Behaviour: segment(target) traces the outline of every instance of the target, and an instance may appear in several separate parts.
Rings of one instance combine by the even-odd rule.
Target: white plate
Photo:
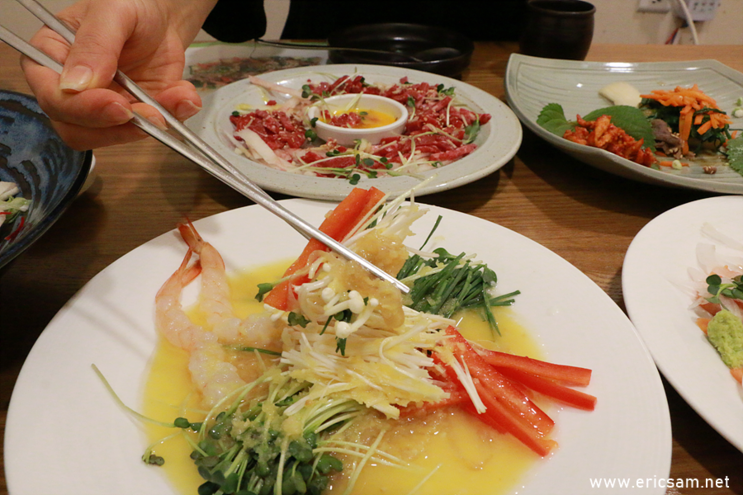
[[[328,51],[324,50],[291,48],[276,47],[257,44],[253,42],[239,43],[207,42],[203,43],[194,43],[185,50],[185,62],[183,78],[187,80],[194,78],[192,67],[198,64],[207,64],[234,59],[243,61],[236,64],[241,69],[239,74],[229,73],[228,78],[236,77],[242,79],[250,75],[256,75],[274,70],[279,70],[294,67],[298,64],[307,65],[321,65],[327,63]],[[200,92],[210,92],[213,88],[202,87],[196,86]]]
[[[648,347],[659,369],[678,392],[706,421],[739,450],[743,451],[743,391],[695,323],[696,317],[691,309],[692,293],[686,290],[690,283],[688,268],[697,268],[696,248],[699,242],[715,243],[701,233],[701,226],[707,221],[720,231],[739,240],[743,239],[743,226],[740,221],[743,210],[743,196],[724,196],[699,200],[674,208],[651,221],[640,231],[631,244],[625,258],[622,276],[623,294],[628,313]]]
[[[574,119],[576,114],[585,115],[591,111],[612,105],[597,93],[606,84],[618,81],[628,82],[644,94],[656,89],[672,89],[677,86],[689,87],[695,83],[706,93],[715,99],[721,109],[731,115],[737,99],[743,96],[743,75],[715,60],[705,60],[685,62],[633,63],[616,62],[606,63],[547,59],[515,54],[509,58],[505,82],[507,101],[524,125],[554,146],[577,159],[607,172],[638,181],[665,186],[677,186],[701,190],[728,193],[743,193],[743,177],[725,166],[719,168],[715,175],[704,174],[700,166],[692,165],[681,170],[657,170],[643,166],[603,150],[571,142],[548,131],[537,124],[536,120],[542,108],[549,103],[557,103],[562,106],[568,119]],[[743,119],[733,118],[732,128],[743,128]]]
[[[406,75],[412,83],[425,82],[456,87],[456,93],[474,112],[491,114],[492,120],[483,126],[475,142],[479,146],[475,152],[449,165],[421,174],[425,178],[436,177],[415,194],[422,195],[443,191],[472,182],[497,170],[508,162],[515,154],[521,144],[522,130],[518,119],[506,105],[488,93],[460,81],[429,73],[392,67],[348,64],[283,70],[272,72],[261,77],[271,82],[298,89],[310,79],[314,81],[331,80],[346,74],[363,74],[368,82],[394,84]],[[247,103],[259,108],[265,104],[265,92],[243,79],[204,96],[204,109],[185,123],[218,151],[229,159],[251,179],[265,189],[294,196],[317,199],[339,200],[345,197],[353,187],[347,180],[306,176],[275,170],[236,154],[233,147],[224,141],[224,128],[231,135],[229,116],[239,103]],[[401,195],[420,182],[419,178],[405,177],[362,178],[358,186],[367,188],[374,186],[394,196]]]
[[[37,341],[20,373],[8,412],[5,443],[6,477],[10,495],[132,495],[177,495],[159,470],[139,461],[147,442],[137,425],[113,401],[89,366],[96,363],[126,404],[138,407],[148,364],[157,340],[152,319],[155,292],[180,263],[186,249],[175,232],[169,232],[130,252],[97,275],[60,311]],[[668,407],[658,372],[629,319],[602,290],[568,262],[529,239],[490,222],[442,208],[430,207],[432,211],[415,225],[414,246],[422,242],[439,213],[445,218],[437,232],[446,238],[440,243],[451,251],[476,253],[498,273],[501,291],[522,290],[514,307],[520,323],[532,331],[548,360],[593,368],[593,379],[586,391],[599,397],[595,412],[568,410],[556,411],[555,439],[561,444],[553,457],[537,464],[516,490],[520,495],[615,493],[610,489],[590,488],[590,479],[666,479],[670,471],[671,437]],[[221,251],[229,268],[243,268],[296,256],[304,242],[300,235],[258,206],[249,206],[195,222],[200,233]],[[327,203],[295,199],[281,202],[290,210],[318,224],[328,209]],[[656,487],[635,492],[662,495],[666,490]]]

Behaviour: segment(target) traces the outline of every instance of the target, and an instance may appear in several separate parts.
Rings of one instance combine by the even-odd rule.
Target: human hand
[[[71,47],[61,36],[45,27],[32,38],[31,43],[64,65],[62,76],[24,57],[22,65],[28,83],[59,135],[74,149],[83,150],[130,142],[147,136],[130,122],[134,111],[162,129],[166,128],[165,120],[154,107],[136,101],[112,81],[117,68],[138,84],[179,120],[186,120],[201,109],[201,100],[192,84],[182,80],[186,46],[192,41],[216,0],[82,0],[57,15],[77,32],[75,42]]]

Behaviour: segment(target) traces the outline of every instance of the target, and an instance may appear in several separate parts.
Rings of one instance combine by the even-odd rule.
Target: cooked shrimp
[[[192,224],[189,222],[178,226],[179,232],[192,251],[199,255],[201,268],[201,288],[199,300],[199,306],[206,316],[206,320],[212,331],[222,343],[270,349],[280,351],[280,337],[283,326],[280,322],[271,320],[269,315],[251,315],[244,319],[239,318],[233,311],[230,289],[223,259],[217,250],[200,236]]]
[[[202,271],[199,263],[189,266],[193,251],[189,249],[180,266],[168,279],[158,292],[155,301],[155,314],[156,326],[163,336],[172,344],[189,352],[193,350],[198,342],[204,338],[205,331],[200,326],[193,324],[183,310],[181,305],[180,298],[183,288],[195,278]]]
[[[189,249],[182,263],[173,275],[166,281],[157,294],[155,316],[157,328],[168,341],[190,353],[189,367],[193,382],[202,393],[206,405],[213,405],[226,395],[245,384],[244,380],[239,376],[237,368],[226,361],[226,352],[218,340],[216,335],[193,323],[183,309],[180,299],[183,288],[195,278],[202,270],[201,262],[188,266],[195,251]]]
[[[206,315],[208,324],[212,326],[224,319],[235,318],[230,299],[230,291],[223,259],[217,250],[209,243],[203,240],[190,222],[183,224],[179,224],[178,229],[182,237],[192,251],[198,254],[201,267],[201,280],[200,305]]]

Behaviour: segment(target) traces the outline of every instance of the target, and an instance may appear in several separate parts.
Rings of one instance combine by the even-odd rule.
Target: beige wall
[[[641,13],[636,11],[640,0],[590,0],[597,8],[594,42],[606,43],[663,44],[676,27],[681,25],[681,20],[672,13]],[[713,20],[695,23],[700,44],[743,44],[743,0],[722,0]],[[680,43],[685,44],[692,44],[692,39],[688,27],[681,30]]]
[[[589,0],[597,7],[596,26],[594,41],[601,43],[628,43],[651,44],[664,43],[681,21],[675,17],[673,13],[640,13],[636,11],[639,0]],[[696,23],[700,44],[743,44],[743,0],[722,0],[714,20]],[[40,25],[13,0],[0,0],[0,22],[24,36],[29,37]],[[278,38],[286,15],[288,11],[289,0],[266,0],[268,25],[267,39]],[[41,0],[46,7],[55,12],[74,2],[74,0]],[[684,44],[691,44],[692,40],[688,28],[682,30],[680,42]],[[208,36],[202,35],[198,40],[207,40]]]

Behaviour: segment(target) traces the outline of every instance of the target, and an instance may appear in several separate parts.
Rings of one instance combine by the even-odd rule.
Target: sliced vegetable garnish
[[[368,190],[355,187],[344,200],[331,212],[318,229],[337,241],[342,241],[347,234],[383,200],[385,193],[373,187]],[[278,309],[287,310],[289,306],[288,298],[291,284],[298,285],[303,282],[288,278],[306,266],[310,255],[317,250],[327,251],[329,248],[316,239],[311,239],[296,261],[290,266],[284,274],[285,280],[276,284],[272,290],[263,298],[263,302]]]

